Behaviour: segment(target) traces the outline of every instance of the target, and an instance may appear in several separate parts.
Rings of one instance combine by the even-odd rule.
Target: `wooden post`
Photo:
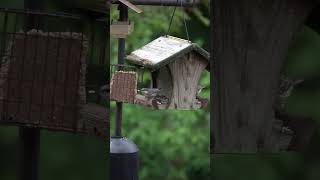
[[[275,124],[274,111],[272,105],[277,91],[282,63],[286,56],[287,51],[296,33],[303,24],[306,18],[316,4],[310,0],[259,0],[261,1],[247,0],[238,1],[230,0],[216,0],[212,2],[213,7],[212,11],[213,15],[212,37],[213,43],[211,70],[212,92],[211,96],[213,100],[212,111],[213,120],[211,124],[211,136],[213,153],[237,153],[278,152],[282,150],[279,134],[272,128]]]

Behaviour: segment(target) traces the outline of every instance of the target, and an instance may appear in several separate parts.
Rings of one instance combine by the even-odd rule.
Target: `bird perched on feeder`
[[[280,114],[284,113],[284,107],[286,102],[288,98],[292,93],[294,89],[297,85],[302,83],[305,80],[297,79],[291,79],[283,75],[281,75],[277,93],[276,96],[274,104],[275,117],[273,126],[273,130],[275,131],[278,136],[284,138],[286,143],[284,143],[282,148],[287,148],[293,137],[295,133],[295,131],[291,129],[288,125],[289,124],[288,119],[283,119],[283,117],[279,117],[279,113]]]
[[[197,94],[201,94],[199,93],[203,92],[201,91],[207,87],[201,86],[199,85],[197,88]]]
[[[109,85],[105,85],[101,87],[100,90],[99,95],[106,100],[108,100],[109,99],[110,87]]]
[[[169,98],[163,95],[156,95],[154,98],[154,99],[157,103],[158,105],[167,104],[169,103]]]
[[[156,97],[157,95],[160,91],[160,89],[156,88],[142,88],[140,91],[142,95],[144,95],[146,98],[150,99]]]
[[[279,88],[277,102],[278,108],[284,108],[285,101],[286,101],[288,97],[292,94],[292,92],[297,85],[305,81],[301,79],[291,79],[282,75],[280,78]]]

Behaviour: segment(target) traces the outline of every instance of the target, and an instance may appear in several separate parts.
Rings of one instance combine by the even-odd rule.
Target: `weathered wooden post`
[[[232,0],[213,0],[212,18],[212,61],[211,66],[212,92],[211,96],[213,100],[212,105],[212,112],[213,120],[211,124],[211,141],[213,153],[238,153],[279,152],[288,149],[286,135],[275,128],[276,122],[274,114],[273,104],[278,91],[278,84],[280,77],[280,70],[288,49],[297,32],[303,24],[311,11],[317,5],[316,1],[308,0],[263,0],[259,1],[251,0],[236,1]]]

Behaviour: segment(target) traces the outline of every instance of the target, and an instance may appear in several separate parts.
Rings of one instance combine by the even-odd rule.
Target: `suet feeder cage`
[[[130,84],[134,82],[134,78],[130,78],[132,74],[128,72],[121,72],[121,75],[114,73],[111,84],[117,84],[118,87],[122,86],[127,88],[127,94],[132,99],[129,101],[122,101],[151,107],[157,109],[181,109],[185,110],[205,108],[208,104],[208,100],[199,96],[201,89],[199,82],[202,74],[209,65],[209,53],[195,44],[183,39],[170,36],[164,36],[155,40],[139,49],[134,51],[126,57],[127,62],[136,66],[142,67],[151,73],[151,83],[149,87],[140,88],[136,90]],[[124,81],[122,78],[117,79],[119,76],[126,77],[128,81]],[[120,93],[120,91],[114,91],[114,93]],[[132,101],[133,96],[135,96],[134,101]],[[125,93],[125,89],[121,92]],[[130,85],[130,88],[126,87]],[[111,88],[115,88],[112,85]]]
[[[125,65],[121,65],[117,64],[115,65],[111,65],[111,70],[112,74],[110,86],[111,87],[110,92],[110,99],[119,102],[130,103],[134,104],[136,101],[136,97],[138,93],[138,89],[140,89],[143,83],[144,74],[143,69],[140,68],[135,66]]]
[[[0,43],[0,125],[15,125],[25,127],[43,128],[58,131],[64,131],[76,133],[90,134],[101,137],[109,137],[108,124],[107,120],[108,114],[106,108],[102,106],[104,101],[98,93],[101,86],[108,84],[108,71],[106,59],[108,55],[107,38],[106,34],[108,24],[107,20],[99,19],[86,23],[78,16],[66,14],[51,14],[40,12],[17,10],[0,9],[0,25],[1,30]],[[30,23],[33,23],[31,31],[30,29]]]

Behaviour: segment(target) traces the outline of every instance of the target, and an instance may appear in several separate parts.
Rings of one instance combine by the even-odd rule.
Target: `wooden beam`
[[[200,2],[200,0],[130,0],[130,4],[131,3],[135,5],[143,5],[160,6],[179,6],[188,7],[198,5]],[[119,0],[112,0],[112,3],[117,4],[119,3]]]
[[[212,92],[211,96],[213,100],[212,109],[211,138],[212,142],[213,153],[238,153],[277,152],[284,150],[284,144],[279,140],[283,139],[281,132],[276,132],[274,128],[276,121],[272,105],[277,91],[282,63],[287,54],[287,51],[297,31],[299,31],[306,18],[316,4],[311,1],[293,0],[244,0],[240,1],[228,0],[213,0],[212,18],[212,36],[213,42],[212,51],[211,76]]]

